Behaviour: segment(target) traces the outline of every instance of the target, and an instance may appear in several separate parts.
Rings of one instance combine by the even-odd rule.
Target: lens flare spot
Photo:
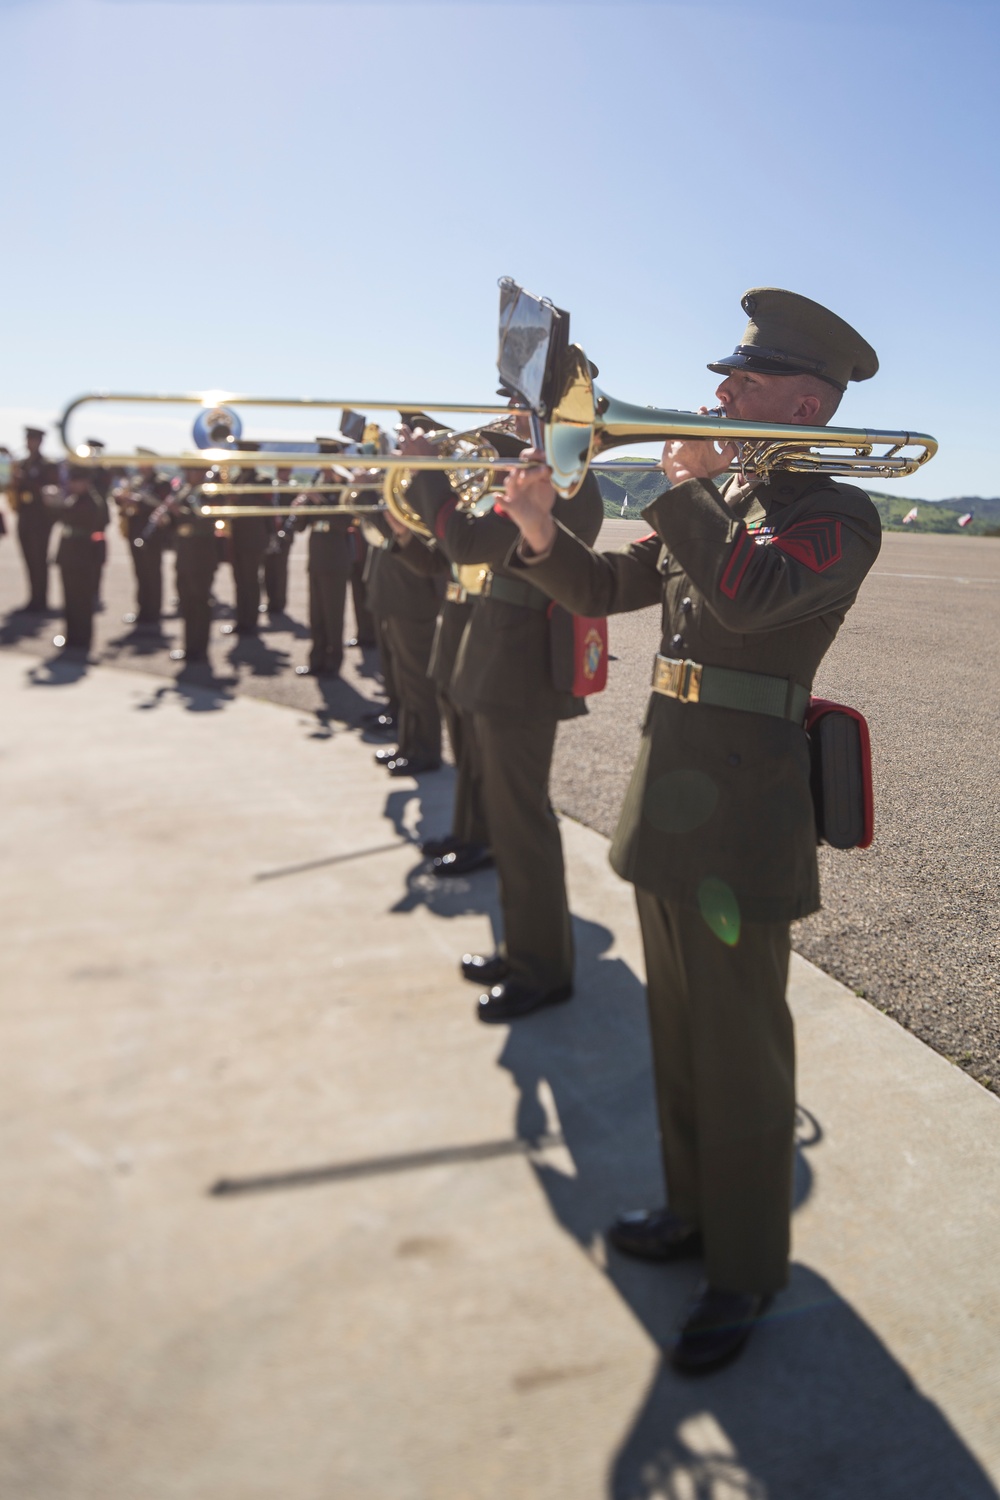
[[[657,830],[667,833],[686,833],[706,823],[714,812],[719,800],[719,791],[711,777],[699,770],[683,769],[670,772],[651,782],[646,791],[643,803],[644,818]]]
[[[741,923],[739,904],[734,892],[726,882],[716,877],[708,877],[699,885],[697,894],[699,909],[704,920],[716,937],[729,946],[735,946],[739,940]]]

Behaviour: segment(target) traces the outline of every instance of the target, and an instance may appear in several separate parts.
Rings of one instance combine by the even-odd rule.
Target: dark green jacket
[[[366,600],[369,608],[377,617],[395,617],[415,622],[431,620],[437,615],[445,584],[444,570],[428,576],[419,574],[405,563],[403,553],[388,527],[379,517],[366,522],[366,532],[370,545],[365,567]],[[376,545],[372,539],[376,530],[382,537],[381,545]]]
[[[542,593],[537,610],[489,596],[476,598],[458,649],[450,691],[456,703],[467,712],[503,717],[566,719],[586,712],[586,702],[552,687],[549,622]],[[432,531],[445,555],[456,565],[486,564],[496,576],[534,585],[522,569],[509,566],[509,555],[519,533],[510,518],[498,510],[479,516],[457,507],[455,494],[443,474],[426,470],[415,475],[407,497]],[[573,500],[557,500],[556,514],[567,534],[577,536],[587,545],[595,541],[603,521],[603,505],[596,481],[590,474]]]
[[[661,495],[642,513],[655,530],[617,554],[597,554],[560,526],[553,549],[543,561],[510,561],[577,614],[611,614],[662,603],[662,655],[790,679],[807,689],[880,549],[879,515],[865,493],[821,475],[779,474],[751,489],[731,484],[724,499],[709,481],[690,480]],[[643,889],[711,913],[721,902],[747,921],[785,921],[805,916],[819,907],[816,835],[810,789],[807,739],[801,726],[768,715],[677,701],[654,693],[650,698],[640,750],[613,843],[610,860],[618,874]]]
[[[427,675],[443,693],[449,692],[458,651],[473,608],[473,601],[470,597],[463,600],[445,598],[441,600],[427,671]],[[446,582],[457,582],[456,570],[436,544],[429,545],[414,534],[413,540],[397,550],[400,560],[413,571],[423,576],[444,577]]]

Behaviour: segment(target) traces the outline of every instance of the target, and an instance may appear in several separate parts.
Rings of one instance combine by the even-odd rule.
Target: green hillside
[[[869,490],[868,492],[879,511],[883,526],[887,530],[988,535],[1000,535],[1000,498],[961,497],[939,501],[925,501]],[[964,528],[958,527],[959,518],[971,511],[974,519]],[[916,506],[918,514],[915,519],[904,526],[903,519]]]
[[[632,466],[622,462],[620,466],[622,474],[601,471],[596,475],[603,499],[605,517],[640,519],[642,508],[647,505],[669,485],[660,472],[635,471]],[[626,507],[623,514],[622,505],[626,500]]]

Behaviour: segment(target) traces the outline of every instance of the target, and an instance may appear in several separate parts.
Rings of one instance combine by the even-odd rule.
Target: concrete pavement
[[[801,958],[793,962],[792,1001],[799,1036],[801,1120],[793,1284],[735,1367],[699,1383],[676,1378],[658,1356],[698,1272],[634,1265],[605,1251],[600,1230],[615,1209],[660,1196],[637,933],[628,889],[610,873],[602,836],[563,820],[580,965],[573,1004],[497,1030],[476,1025],[455,956],[489,943],[496,902],[490,873],[440,887],[424,873],[412,840],[447,828],[451,774],[388,782],[359,737],[312,714],[132,673],[49,669],[6,652],[0,655],[0,776],[6,808],[0,874],[5,930],[2,1013],[4,1362],[0,1385],[0,1493],[4,1500],[570,1500],[984,1497],[998,1494],[1000,1100]]]

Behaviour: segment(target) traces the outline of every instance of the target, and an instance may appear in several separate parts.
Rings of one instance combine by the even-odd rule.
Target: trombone
[[[838,476],[897,478],[913,473],[936,454],[938,442],[926,433],[754,422],[728,418],[718,412],[702,414],[634,405],[612,397],[594,384],[593,369],[580,345],[567,346],[553,401],[545,410],[487,404],[256,397],[216,391],[170,395],[146,395],[100,392],[79,396],[65,409],[58,426],[70,462],[111,467],[136,465],[135,455],[107,454],[95,456],[70,444],[67,433],[70,416],[83,405],[94,402],[187,403],[206,408],[221,404],[305,409],[360,408],[374,411],[463,413],[509,420],[520,410],[531,417],[536,446],[543,447],[556,492],[565,499],[576,495],[590,468],[621,471],[622,465],[602,462],[600,456],[618,447],[693,437],[737,445],[730,471],[760,480],[775,471],[815,471]],[[429,435],[440,447],[436,456],[376,454],[337,455],[341,462],[356,456],[362,471],[383,473],[383,503],[367,510],[389,510],[411,529],[428,536],[429,530],[405,497],[414,476],[423,471],[446,472],[464,509],[475,510],[486,495],[498,488],[497,473],[532,467],[526,460],[501,456],[487,426],[456,434],[445,429]],[[160,462],[187,468],[217,465],[257,467],[262,461],[259,451],[225,447],[160,457]],[[247,493],[248,485],[206,484],[202,515],[274,515],[275,507],[217,506],[211,500],[221,494]],[[317,463],[317,450],[271,454],[268,461],[282,467],[332,467]],[[351,506],[310,507],[310,514],[347,514]],[[350,486],[356,493],[373,486],[354,479]],[[303,493],[317,493],[323,486],[302,486]]]
[[[218,481],[206,481],[195,488],[205,498],[197,508],[202,517],[231,518],[272,517],[280,507],[217,503],[222,496],[290,493],[294,495],[347,494],[347,503],[308,506],[309,516],[375,515],[390,510],[410,528],[430,534],[403,498],[413,473],[421,469],[454,472],[456,488],[466,504],[480,501],[487,481],[495,488],[493,470],[471,469],[470,458],[498,459],[493,445],[477,443],[477,432],[455,434],[446,429],[433,433],[442,451],[434,459],[365,452],[331,454],[313,447],[299,451],[261,451],[238,447],[241,425],[231,409],[233,405],[313,411],[358,409],[407,413],[417,409],[510,419],[510,406],[489,403],[423,402],[265,397],[215,390],[200,392],[146,394],[105,391],[86,393],[69,402],[57,424],[67,459],[75,465],[130,468],[138,465],[140,455],[104,452],[97,457],[84,445],[73,445],[69,435],[70,420],[81,407],[97,403],[144,405],[195,405],[201,409],[196,425],[212,436],[226,435],[226,445],[156,456],[159,463],[184,469],[219,469],[226,477]],[[259,467],[264,462],[268,467],[357,469],[362,475],[343,482],[280,486],[228,480],[232,469]],[[382,486],[384,499],[378,504],[358,504],[359,493]]]

